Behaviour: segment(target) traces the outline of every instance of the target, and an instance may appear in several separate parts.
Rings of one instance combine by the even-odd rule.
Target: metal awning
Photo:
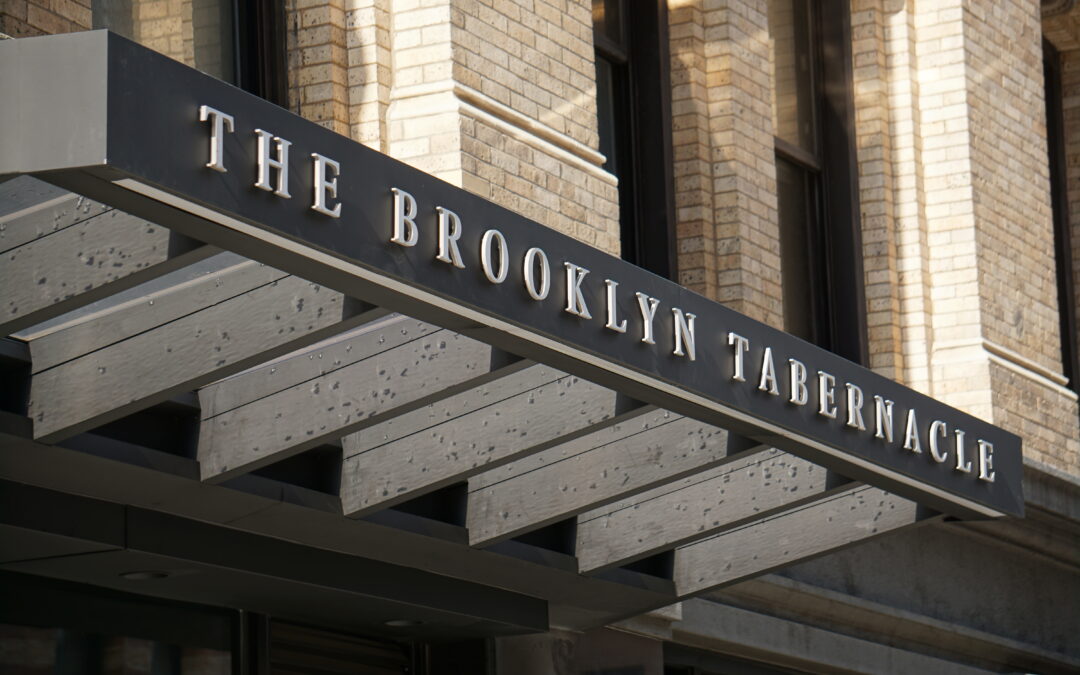
[[[265,602],[280,611],[365,613],[340,598],[362,598],[370,610],[359,622],[377,625],[405,611],[425,622],[483,634],[603,625],[935,517],[989,517],[1021,513],[1019,438],[520,217],[114,35],[87,33],[0,43],[0,74],[19,94],[0,102],[0,280],[7,369],[9,401],[27,400],[27,410],[3,413],[0,459],[3,528],[15,542],[0,568],[83,580],[92,563],[104,567],[97,584],[135,560],[181,560],[201,571],[160,585],[158,594],[240,603]]]

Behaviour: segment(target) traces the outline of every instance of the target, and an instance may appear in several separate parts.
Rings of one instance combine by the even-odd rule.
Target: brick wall
[[[770,47],[768,36],[767,6],[764,1],[697,2],[671,3],[673,114],[677,217],[678,260],[681,283],[748,315],[780,328],[783,324],[772,119]]]
[[[905,81],[907,45],[903,40],[899,49],[886,43],[887,37],[903,35],[907,26],[907,13],[899,7],[884,8],[879,0],[853,0],[851,8],[853,43],[853,84],[856,115],[856,135],[864,264],[870,367],[884,376],[903,381],[902,323],[896,202],[910,196],[896,194],[896,162],[900,148],[910,140],[910,124],[905,127],[906,133],[894,134],[891,128],[890,99],[903,99],[904,93],[889,86],[892,82]]]
[[[287,43],[287,58],[289,70],[289,105],[293,111],[327,128],[346,135],[350,133],[348,74],[349,61],[346,46],[345,0],[287,0],[286,7]]]
[[[22,37],[73,32],[91,28],[91,0],[0,0],[0,33],[13,37]]]

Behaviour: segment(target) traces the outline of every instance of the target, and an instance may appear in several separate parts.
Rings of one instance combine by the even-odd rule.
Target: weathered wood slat
[[[29,408],[36,438],[50,443],[92,428],[298,348],[377,317],[378,310],[356,312],[344,309],[343,294],[294,277],[287,277],[259,287],[33,375]],[[181,298],[189,289],[178,291]],[[36,347],[31,341],[31,357]]]
[[[641,413],[639,405],[632,411],[624,409],[624,400],[614,391],[543,366],[534,366],[486,386],[463,393],[342,440],[346,458],[343,466],[341,495],[345,513],[357,517],[393,505],[549,447]]]
[[[397,414],[401,414],[506,374],[506,369],[491,371],[491,346],[445,330],[440,330],[379,351],[379,333],[366,335],[373,347],[370,357],[324,374],[202,421],[198,450],[202,479],[216,482],[286,458],[309,448],[331,441]]]
[[[744,443],[732,448],[727,431],[663,411],[654,411],[639,418],[607,428],[537,454],[469,480],[468,515],[470,545],[484,546],[564,519],[737,458],[747,452]]]
[[[20,176],[0,184],[0,230],[0,254],[54,233],[109,210],[108,206],[43,182],[30,176]]]
[[[227,253],[222,253],[194,267],[209,266],[212,272],[163,289],[116,303],[97,311],[91,306],[77,316],[58,325],[47,324],[24,332],[21,336],[34,345],[32,372],[40,372],[159,327],[193,313],[288,276],[279,270]]]
[[[0,335],[6,335],[60,315],[118,291],[128,288],[206,257],[218,251],[161,227],[116,210],[108,210],[57,231],[36,237],[0,254],[0,287],[4,288],[4,301],[0,311]],[[49,216],[54,209],[46,208],[33,216]],[[22,239],[33,233],[25,231],[14,238]],[[34,233],[47,226],[40,223]]]
[[[235,374],[204,386],[198,391],[202,419],[209,419],[344,367],[442,329],[436,326],[398,314],[391,314],[337,334],[292,353],[286,354],[264,362],[243,372]]]
[[[625,564],[723,530],[733,529],[749,522],[829,496],[840,489],[829,477],[827,470],[801,458],[771,448],[734,462],[579,516],[577,527],[577,554],[580,572],[592,572]]]
[[[744,526],[675,550],[674,577],[679,598],[686,598],[717,587],[730,584],[919,522],[922,515],[916,503],[876,488],[856,485],[836,496]]]

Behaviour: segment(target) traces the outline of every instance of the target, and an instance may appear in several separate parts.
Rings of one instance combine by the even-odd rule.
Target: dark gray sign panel
[[[0,76],[23,94],[0,101],[0,173],[30,173],[206,241],[374,303],[449,327],[523,356],[560,367],[640,399],[731,430],[816,461],[846,476],[878,485],[963,518],[1022,514],[1020,438],[525,218],[113,34],[89,33],[0,43]]]

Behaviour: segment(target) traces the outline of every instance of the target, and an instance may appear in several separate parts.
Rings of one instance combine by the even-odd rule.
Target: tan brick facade
[[[673,124],[675,162],[679,280],[687,286],[766,323],[782,328],[779,243],[777,221],[771,90],[770,45],[767,39],[767,4],[763,2],[692,2],[672,4],[670,16]]]
[[[90,29],[91,25],[91,0],[0,0],[0,32],[11,37],[23,37],[71,32]]]

